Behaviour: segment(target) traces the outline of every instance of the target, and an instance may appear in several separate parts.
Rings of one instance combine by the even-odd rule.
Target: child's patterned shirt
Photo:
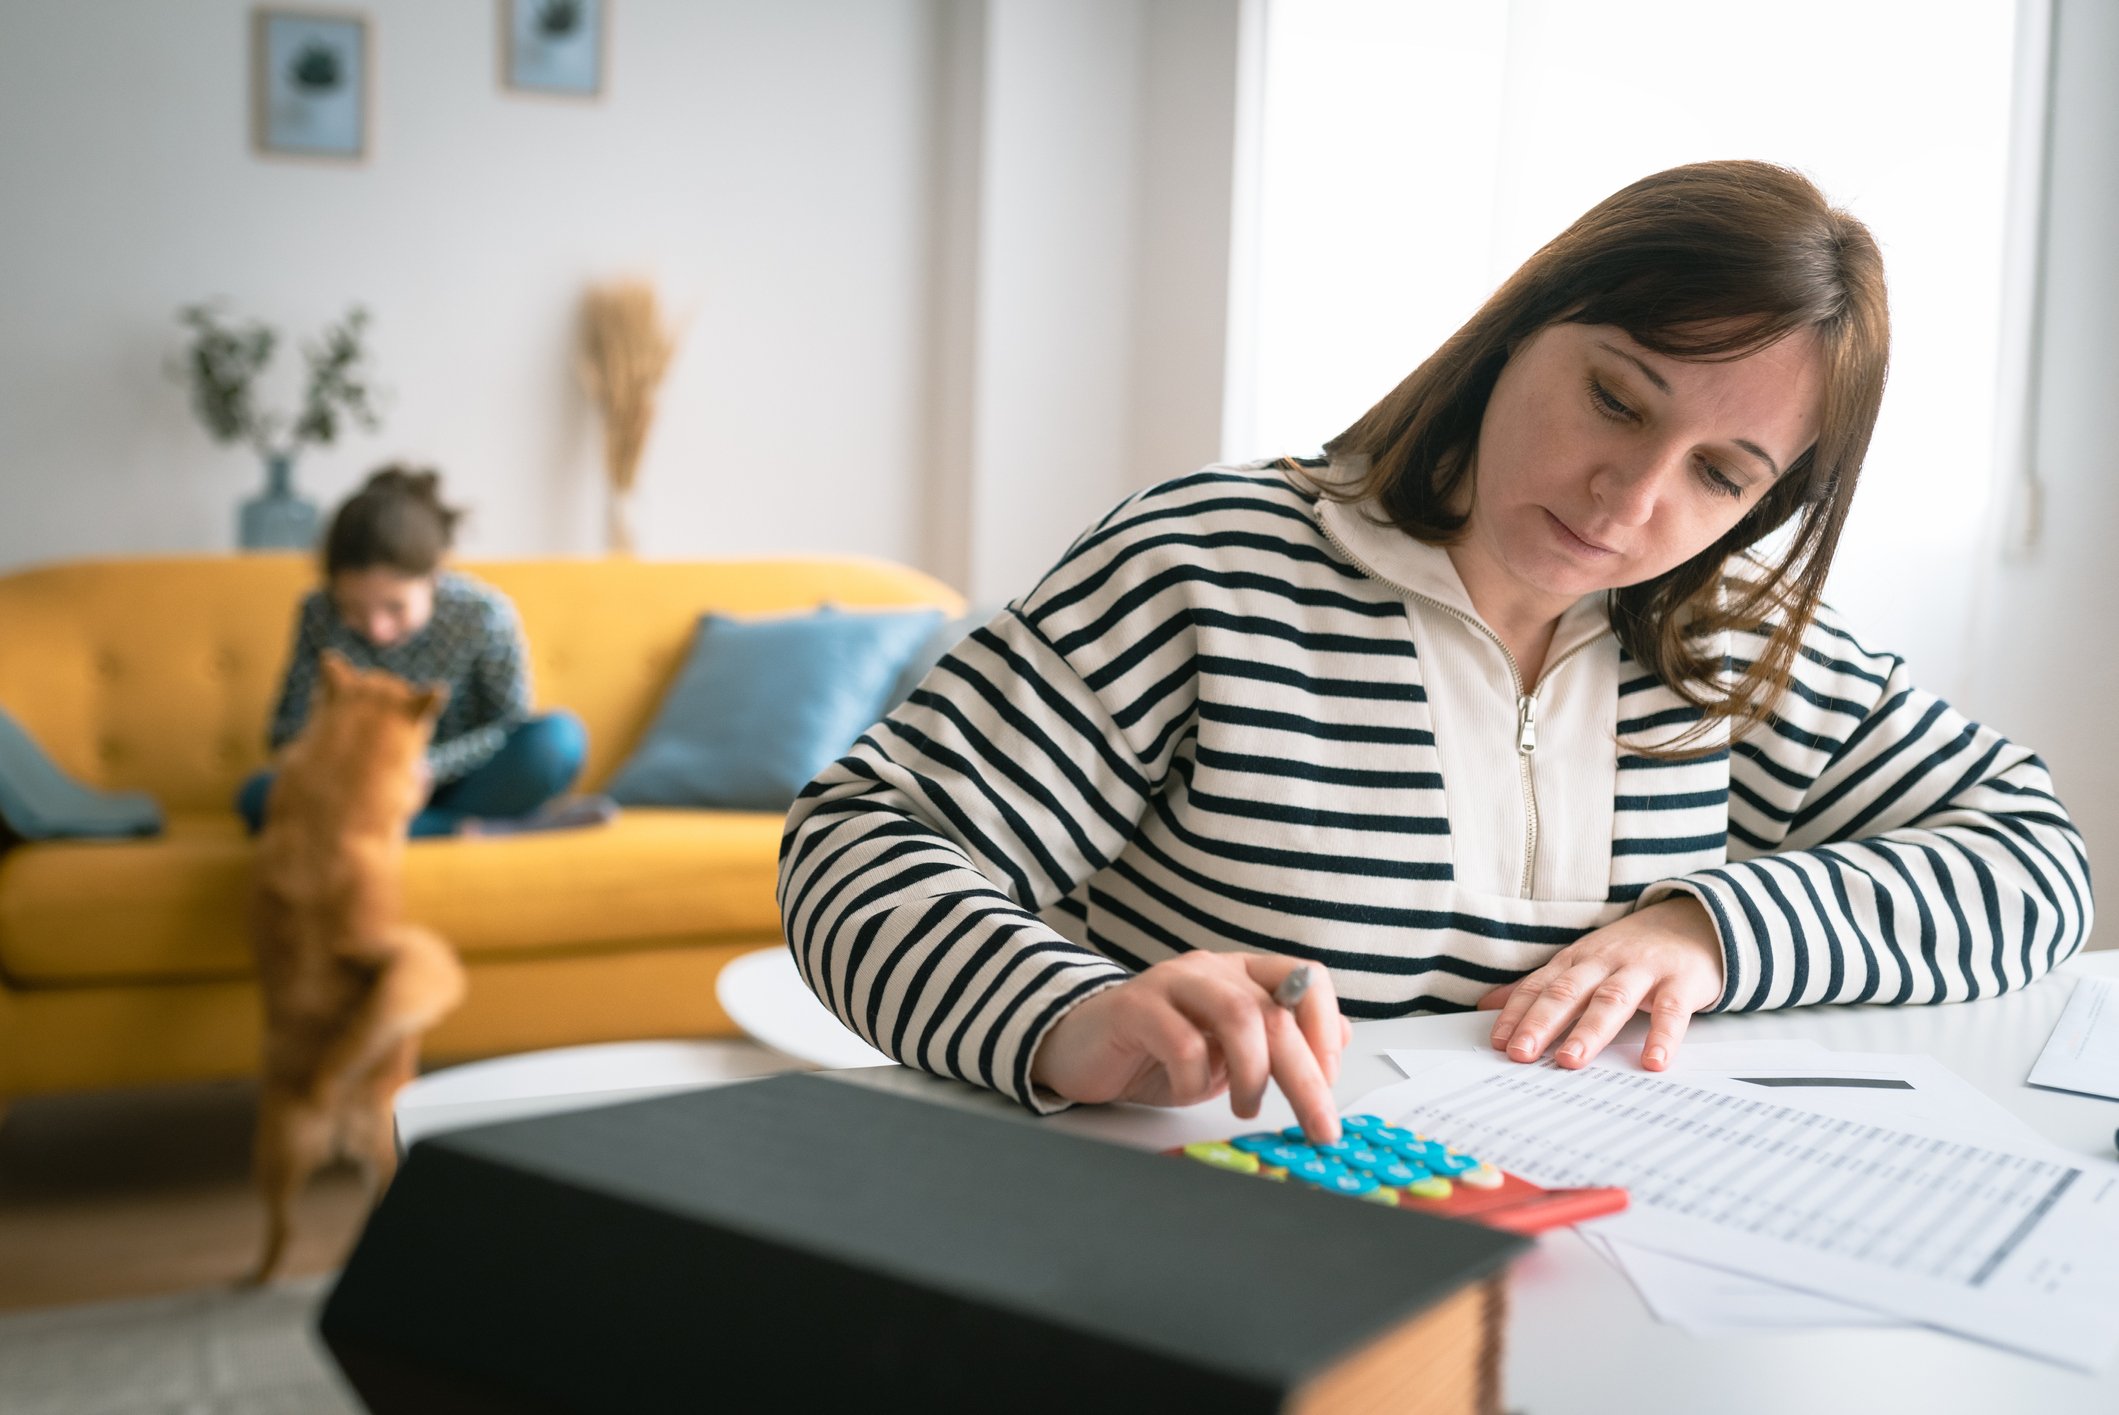
[[[417,684],[444,684],[451,694],[437,723],[428,758],[437,785],[463,777],[495,756],[511,729],[529,716],[531,697],[524,640],[516,610],[503,594],[461,573],[446,570],[437,574],[432,618],[417,634],[386,648],[377,648],[351,629],[338,614],[326,590],[311,591],[300,608],[294,648],[269,733],[269,746],[276,751],[297,735],[306,719],[318,678],[321,651],[333,648],[358,667],[383,670]]]

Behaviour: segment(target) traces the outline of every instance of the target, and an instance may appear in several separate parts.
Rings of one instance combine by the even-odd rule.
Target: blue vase
[[[239,546],[246,550],[281,549],[311,550],[317,539],[319,520],[318,505],[295,492],[292,482],[293,458],[289,455],[268,455],[266,459],[267,483],[264,492],[243,502],[239,514]]]

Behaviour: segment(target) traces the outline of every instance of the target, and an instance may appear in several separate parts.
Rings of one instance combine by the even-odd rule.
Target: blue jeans
[[[583,765],[587,745],[585,728],[574,714],[562,711],[529,719],[514,728],[499,751],[484,764],[464,776],[435,788],[424,809],[413,818],[408,833],[413,838],[452,835],[466,818],[509,819],[527,816],[572,786]],[[253,835],[261,831],[274,773],[268,770],[253,774],[240,788],[234,805]]]

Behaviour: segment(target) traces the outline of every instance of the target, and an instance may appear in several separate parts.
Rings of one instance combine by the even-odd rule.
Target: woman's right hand
[[[1327,970],[1311,964],[1311,985],[1293,1010],[1275,1003],[1272,993],[1302,962],[1274,955],[1196,950],[1167,959],[1077,1005],[1045,1034],[1033,1059],[1031,1080],[1069,1100],[1087,1104],[1120,1100],[1166,1106],[1191,1105],[1230,1090],[1232,1110],[1243,1120],[1258,1115],[1268,1078],[1278,1083],[1306,1133],[1316,1143],[1335,1141],[1339,1131],[1332,1089],[1351,1029],[1340,1013]]]

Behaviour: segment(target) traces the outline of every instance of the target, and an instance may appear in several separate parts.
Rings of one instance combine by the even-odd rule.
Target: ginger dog
[[[268,1281],[285,1255],[292,1202],[313,1172],[336,1156],[352,1158],[364,1168],[373,1196],[379,1196],[397,1167],[391,1101],[415,1072],[420,1036],[462,1000],[465,973],[445,940],[401,918],[399,899],[407,824],[425,799],[424,753],[447,689],[417,688],[383,672],[362,672],[327,651],[313,711],[302,733],[283,753],[258,847],[251,930],[264,1004],[264,1049],[254,1171],[269,1214],[264,1250],[250,1282]]]

